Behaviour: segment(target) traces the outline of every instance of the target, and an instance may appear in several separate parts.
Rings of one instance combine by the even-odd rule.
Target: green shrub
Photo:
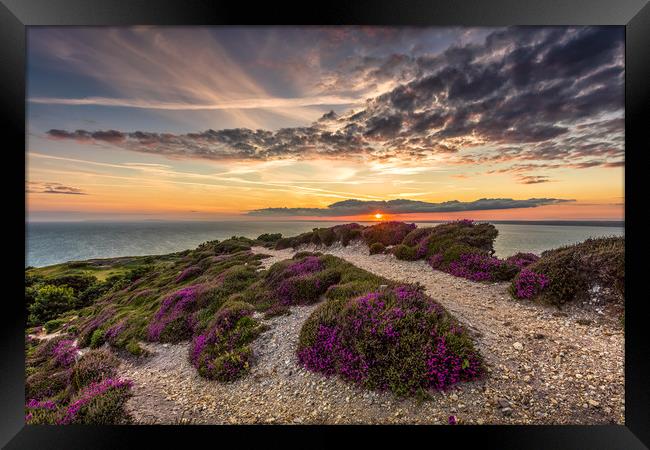
[[[147,351],[135,340],[130,340],[126,345],[125,347],[127,351],[131,354],[135,356],[143,356],[147,354]]]
[[[258,236],[256,240],[263,242],[268,244],[275,243],[281,239],[283,234],[279,233],[275,233],[271,234],[269,233],[265,233],[259,236]]]
[[[417,259],[416,252],[416,248],[408,246],[404,244],[399,244],[392,249],[392,253],[394,254],[397,259],[403,260],[412,261]]]
[[[382,243],[378,242],[374,242],[376,243],[371,244],[369,248],[370,255],[384,253],[385,249],[385,247]]]
[[[93,348],[97,348],[104,344],[105,340],[104,331],[101,329],[97,329],[93,331],[93,332],[90,339],[90,347]]]
[[[43,281],[48,284],[58,286],[67,286],[73,289],[78,294],[97,282],[97,278],[89,274],[70,274],[66,275],[63,275],[47,278]]]
[[[401,222],[385,222],[365,228],[362,232],[362,236],[367,245],[371,245],[377,242],[381,243],[386,246],[388,246],[400,244],[406,235],[416,228],[416,224],[409,224]]]
[[[541,258],[527,267],[528,271],[544,276],[548,281],[544,288],[535,294],[534,299],[540,301],[558,305],[573,301],[587,300],[590,296],[590,290],[596,287],[600,288],[599,295],[607,301],[623,303],[624,299],[625,267],[625,242],[623,237],[606,237],[595,239],[588,239],[581,243],[543,252]],[[516,297],[516,287],[521,283],[519,274],[513,281],[510,292]]]
[[[45,323],[43,327],[47,333],[51,333],[56,330],[57,330],[67,323],[68,319],[54,319]]]
[[[32,324],[39,324],[56,318],[63,313],[74,309],[75,305],[75,301],[74,292],[72,288],[65,286],[56,286],[47,284],[39,287],[35,293],[34,302],[29,308],[29,322]]]

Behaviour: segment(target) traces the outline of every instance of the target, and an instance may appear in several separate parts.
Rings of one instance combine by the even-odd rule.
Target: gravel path
[[[188,361],[188,344],[143,344],[153,355],[139,359],[124,359],[120,374],[135,381],[134,396],[127,404],[135,418],[141,422],[176,423],[182,416],[196,423],[303,423],[324,424],[347,423],[447,423],[448,415],[456,415],[461,423],[490,424],[624,424],[624,336],[622,328],[593,309],[574,309],[561,312],[554,308],[512,301],[507,294],[507,283],[489,284],[475,283],[430,269],[423,261],[402,262],[389,255],[369,255],[366,245],[353,245],[346,248],[335,246],[317,250],[338,256],[364,269],[397,281],[421,282],[429,294],[470,328],[488,365],[488,377],[482,381],[458,385],[447,392],[435,393],[432,400],[420,402],[415,399],[399,399],[389,393],[368,392],[333,377],[329,378],[306,371],[296,364],[295,350],[301,325],[318,305],[293,307],[290,314],[262,321],[270,327],[253,343],[256,362],[249,377],[226,384],[201,379]],[[292,249],[277,251],[254,247],[256,252],[272,256],[262,260],[264,267],[293,255]]]

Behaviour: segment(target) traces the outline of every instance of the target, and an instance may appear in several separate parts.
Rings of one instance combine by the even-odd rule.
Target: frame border
[[[18,267],[20,256],[7,272],[12,282],[12,295],[5,297],[7,319],[1,330],[4,357],[1,361],[2,386],[0,396],[3,420],[0,424],[0,444],[9,448],[106,448],[125,447],[124,439],[136,436],[169,444],[186,444],[188,438],[208,439],[223,431],[245,442],[251,437],[249,431],[260,431],[266,435],[304,437],[304,442],[337,445],[351,432],[368,431],[379,442],[395,436],[394,431],[407,431],[422,438],[448,441],[455,445],[467,439],[488,447],[511,448],[535,448],[636,449],[650,444],[650,390],[648,381],[650,350],[645,344],[643,302],[646,298],[639,285],[644,276],[641,239],[648,241],[641,226],[642,197],[637,191],[642,169],[647,167],[647,137],[641,145],[643,131],[649,122],[650,81],[650,5],[647,0],[575,0],[571,2],[551,0],[541,3],[531,0],[451,1],[403,0],[398,4],[389,0],[366,0],[318,3],[299,9],[289,3],[255,5],[199,0],[95,0],[0,0],[0,112],[10,155],[20,165],[21,160],[15,148],[25,147],[26,27],[50,25],[100,26],[117,25],[181,25],[278,24],[438,26],[442,25],[485,26],[524,25],[626,25],[625,193],[626,214],[625,221],[627,272],[625,390],[625,425],[567,426],[465,426],[461,427],[277,426],[211,426],[195,427],[149,426],[64,427],[24,425],[24,356],[23,347],[24,323],[11,318],[22,317],[22,289],[23,267]],[[5,171],[9,196],[25,213],[24,171]],[[13,236],[25,231],[25,222],[16,218],[5,224]],[[24,246],[11,253],[13,257],[26,254]],[[641,302],[633,303],[628,299],[638,297]],[[19,248],[18,239],[8,239]]]

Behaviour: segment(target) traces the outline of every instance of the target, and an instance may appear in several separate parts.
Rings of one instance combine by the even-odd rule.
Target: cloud
[[[212,130],[183,134],[130,131],[49,130],[48,136],[104,145],[108,143],[129,150],[183,158],[253,160],[344,158],[368,161],[395,158],[425,160],[440,155],[456,155],[458,163],[487,164],[541,160],[580,166],[586,158],[599,160],[605,168],[621,162],[624,155],[623,122],[621,118],[624,106],[624,36],[622,27],[515,27],[492,32],[481,42],[458,43],[437,54],[414,57],[408,54],[356,59],[351,72],[361,70],[380,81],[399,73],[398,83],[379,95],[367,99],[362,108],[338,113],[330,112],[306,126],[273,130],[243,128]],[[487,147],[492,148],[477,155],[467,154],[466,149]],[[243,100],[215,99],[214,104]]]
[[[59,194],[74,195],[87,195],[87,193],[82,190],[78,188],[64,185],[59,183],[51,182],[35,182],[27,181],[26,184],[26,192],[31,193]]]
[[[470,202],[462,202],[455,200],[439,203],[434,203],[404,199],[398,199],[386,201],[366,201],[351,199],[334,203],[325,208],[267,208],[249,211],[247,215],[260,216],[345,216],[371,214],[378,211],[390,214],[423,213],[469,211],[528,208],[570,202],[574,200],[569,200],[549,198],[533,198],[525,200],[518,200],[503,198],[484,198]]]
[[[519,183],[526,184],[536,184],[549,182],[553,181],[547,176],[538,176],[531,175],[527,176],[519,176],[517,179]]]
[[[207,103],[171,102],[141,99],[94,97],[76,98],[34,97],[29,99],[30,103],[76,106],[108,106],[168,110],[198,110],[259,109],[292,108],[322,105],[351,105],[356,104],[360,101],[355,98],[336,96],[320,96],[316,97],[284,98],[259,98],[228,100],[224,100],[217,103]]]

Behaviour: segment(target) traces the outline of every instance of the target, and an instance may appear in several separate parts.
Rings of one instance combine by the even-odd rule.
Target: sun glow
[[[375,219],[380,220],[383,218],[383,214],[379,213],[376,213],[374,216]]]

